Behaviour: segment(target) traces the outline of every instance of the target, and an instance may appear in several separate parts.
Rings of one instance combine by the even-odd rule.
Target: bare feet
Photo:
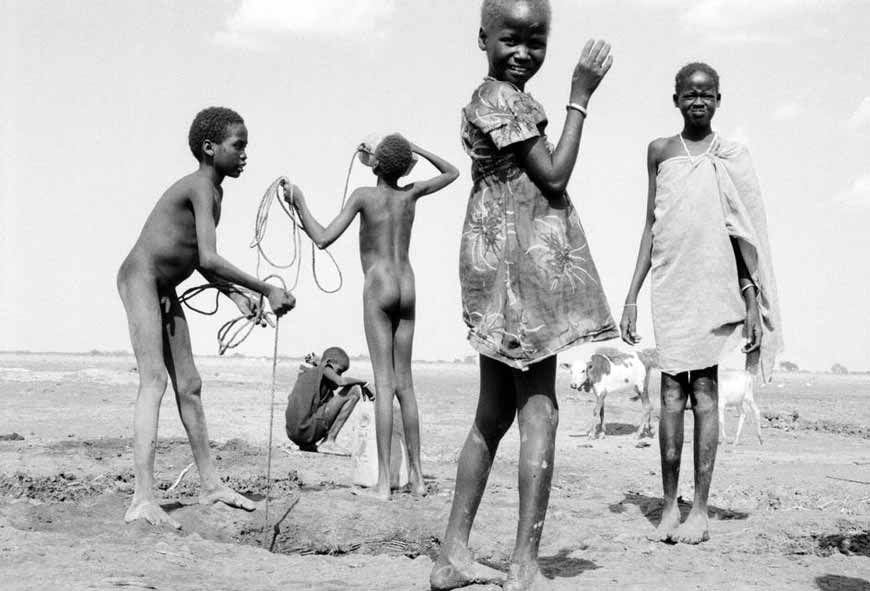
[[[411,494],[415,496],[421,497],[426,496],[428,490],[424,480],[422,476],[418,475],[411,475],[409,478],[410,490]]]
[[[535,591],[543,588],[543,582],[539,574],[539,569],[536,561],[528,564],[511,563],[509,573],[507,579],[502,587],[503,591]]]
[[[357,487],[359,488],[352,488],[350,491],[352,495],[383,501],[389,501],[391,497],[390,491],[389,490],[385,493],[377,487],[371,488]]]
[[[125,522],[132,522],[139,519],[145,519],[149,524],[158,526],[165,524],[176,529],[181,529],[181,524],[166,513],[153,497],[139,500],[134,497],[134,499],[125,514]]]
[[[255,510],[256,506],[253,502],[240,494],[225,486],[221,486],[207,491],[205,489],[199,496],[199,503],[205,505],[221,502],[231,507],[243,509],[247,511],[251,511]]]
[[[672,540],[680,543],[693,544],[697,544],[709,540],[709,533],[708,529],[709,523],[706,511],[695,511],[693,508],[685,522],[681,525],[671,537]]]
[[[457,552],[455,556],[440,555],[430,574],[430,588],[434,591],[443,591],[475,584],[500,584],[505,581],[505,574],[495,569],[474,561],[471,552],[466,550]]]
[[[337,445],[335,442],[326,441],[316,448],[319,453],[323,453],[328,454],[342,456],[350,456],[351,454],[349,451]]]
[[[663,508],[662,517],[658,526],[655,531],[646,537],[653,541],[671,541],[674,534],[680,525],[680,511],[676,502],[672,506]]]

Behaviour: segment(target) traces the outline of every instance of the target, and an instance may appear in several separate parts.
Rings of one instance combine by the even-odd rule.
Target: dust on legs
[[[203,490],[199,496],[199,504],[206,505],[222,503],[234,508],[239,508],[247,511],[251,511],[255,510],[256,506],[251,500],[238,493],[226,486],[219,486],[208,490]]]
[[[673,541],[673,536],[680,525],[680,512],[677,503],[673,503],[663,508],[662,516],[659,524],[654,532],[648,534],[647,538],[652,541]]]
[[[697,544],[709,540],[709,520],[706,511],[696,511],[693,509],[684,523],[678,527],[671,537],[672,541],[687,544]]]
[[[454,545],[453,549],[441,553],[430,574],[430,586],[432,590],[439,591],[454,589],[474,584],[502,584],[506,578],[502,572],[475,561],[471,553],[467,548]]]

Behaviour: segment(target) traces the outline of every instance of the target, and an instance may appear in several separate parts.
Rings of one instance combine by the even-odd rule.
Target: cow
[[[737,446],[747,412],[751,410],[755,419],[757,436],[760,444],[763,444],[761,429],[760,411],[754,399],[754,377],[746,371],[736,370],[720,370],[718,384],[718,407],[720,443],[725,443],[727,439],[725,428],[725,407],[741,405],[737,429],[734,440],[732,445]]]
[[[613,348],[602,348],[595,351],[588,360],[577,360],[571,363],[561,363],[560,367],[570,370],[571,376],[570,388],[594,393],[596,400],[593,415],[597,420],[588,432],[588,438],[605,437],[604,410],[605,399],[609,393],[628,389],[633,391],[640,398],[643,408],[643,413],[637,433],[638,438],[648,434],[652,435],[651,419],[652,411],[648,393],[648,383],[649,369],[637,352],[626,352]]]

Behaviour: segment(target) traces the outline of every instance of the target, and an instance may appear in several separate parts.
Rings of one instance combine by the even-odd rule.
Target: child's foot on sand
[[[662,517],[658,526],[655,531],[646,537],[652,541],[671,541],[674,534],[680,526],[680,512],[676,503],[671,507],[665,508],[662,513]]]
[[[199,495],[199,503],[205,505],[221,502],[231,507],[243,509],[247,511],[251,511],[255,510],[256,506],[251,500],[225,486],[222,486],[215,489],[204,491]]]
[[[411,494],[415,496],[422,497],[427,495],[428,489],[424,480],[421,476],[409,478],[409,489]]]
[[[383,501],[389,501],[391,498],[391,494],[389,490],[385,493],[376,487],[372,488],[360,487],[349,489],[352,495]]]
[[[434,591],[443,591],[462,587],[474,584],[500,584],[505,581],[505,574],[473,560],[471,552],[466,549],[463,553],[458,551],[457,556],[450,556],[440,555],[430,574],[430,588]]]
[[[507,579],[502,586],[503,591],[538,591],[546,588],[539,571],[537,562],[533,562],[528,564],[511,563],[509,573]]]
[[[145,519],[149,524],[157,526],[165,524],[176,529],[181,529],[181,524],[170,516],[157,502],[154,498],[143,499],[137,501],[135,497],[125,514],[125,522],[129,523],[139,519]]]
[[[326,441],[315,449],[320,453],[342,456],[350,456],[351,454],[349,451],[339,446],[333,442]]]
[[[703,512],[692,510],[685,522],[672,534],[671,539],[676,542],[688,544],[697,544],[709,540],[708,521],[708,516]]]

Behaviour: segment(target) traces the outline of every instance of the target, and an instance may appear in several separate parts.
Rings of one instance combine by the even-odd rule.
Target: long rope
[[[264,513],[264,546],[269,546],[269,509],[272,486],[271,471],[274,417],[274,403],[277,384],[277,371],[279,320],[275,314],[265,309],[265,297],[261,294],[256,298],[248,291],[228,283],[206,283],[186,290],[178,300],[191,310],[206,315],[214,315],[218,311],[220,294],[238,294],[246,298],[249,309],[256,309],[256,314],[242,315],[225,322],[217,332],[218,348],[220,355],[244,342],[256,326],[270,324],[274,329],[271,393],[270,395],[266,477],[267,483]],[[293,198],[293,187],[288,178],[283,176],[277,178],[266,190],[259,204],[255,220],[254,237],[250,246],[257,249],[256,275],[260,277],[260,269],[262,261],[277,269],[295,268],[295,275],[289,291],[295,290],[298,285],[301,271],[301,246],[303,225],[296,215],[295,208],[287,206],[282,198],[283,187],[290,185],[290,203]],[[269,213],[275,200],[291,222],[291,257],[288,263],[279,263],[270,258],[263,247],[263,241],[268,227]],[[333,289],[325,288],[318,277],[315,244],[311,240],[311,261],[313,277],[318,288],[325,293],[336,293],[343,285],[343,277],[338,263],[329,251],[325,251],[338,274],[338,285]],[[189,301],[210,288],[216,291],[213,309],[205,310],[195,306]],[[349,164],[341,205],[342,210],[345,205],[353,163],[360,148],[356,148]],[[287,284],[280,275],[272,274],[262,280],[277,279],[287,291]]]
[[[279,331],[278,330],[279,319],[276,317],[275,322],[271,392],[270,402],[269,425],[269,432],[267,452],[267,469],[266,473],[267,485],[265,504],[264,527],[263,525],[264,538],[263,542],[265,547],[269,545],[269,508],[272,485],[271,470],[274,412],[274,403],[276,390],[277,372],[278,340]]]
[[[305,235],[302,222],[298,218],[294,208],[287,205],[282,197],[282,187],[290,186],[290,198],[292,202],[293,190],[292,185],[287,178],[282,176],[273,181],[265,192],[259,204],[255,225],[254,237],[250,246],[257,249],[257,268],[258,274],[262,259],[275,268],[284,269],[295,267],[295,277],[289,290],[294,291],[298,284],[302,265],[301,264],[302,236]],[[263,241],[265,237],[271,208],[274,201],[278,202],[291,223],[291,239],[290,243],[291,257],[288,263],[277,263],[268,256],[263,246]],[[340,267],[333,256],[328,250],[324,251],[338,274],[338,285],[333,288],[325,287],[318,276],[317,267],[316,245],[309,239],[310,245],[312,273],[317,286],[322,292],[330,294],[338,292],[343,287],[343,277]],[[345,202],[350,173],[349,169],[345,187],[345,196],[342,200],[341,207],[343,208]]]

